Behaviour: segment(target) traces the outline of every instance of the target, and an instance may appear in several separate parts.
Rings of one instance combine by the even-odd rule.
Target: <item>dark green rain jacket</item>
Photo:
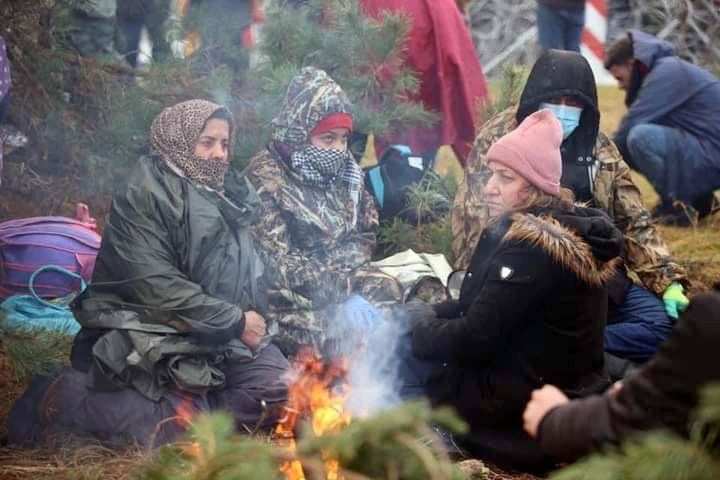
[[[160,157],[142,157],[124,193],[115,196],[106,226],[91,285],[73,306],[75,316],[83,328],[75,340],[72,356],[74,368],[92,373],[95,387],[103,391],[132,386],[149,398],[157,400],[170,388],[178,387],[187,392],[202,393],[225,386],[225,377],[220,367],[225,360],[250,361],[255,354],[239,340],[244,328],[243,309],[264,310],[257,283],[262,267],[255,253],[249,230],[257,200],[253,187],[231,171],[226,178],[224,195],[176,175]]]

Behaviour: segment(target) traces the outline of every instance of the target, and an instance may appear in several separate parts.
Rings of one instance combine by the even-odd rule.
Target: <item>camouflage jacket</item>
[[[614,144],[600,131],[596,144],[597,167],[593,187],[593,206],[605,210],[625,236],[625,262],[630,271],[634,272],[647,289],[659,295],[674,281],[685,280],[685,270],[673,260],[665,243],[660,236],[643,205],[641,193],[632,180],[629,169]],[[452,213],[452,230],[454,238],[452,248],[456,268],[466,269],[480,235],[487,222],[487,215],[483,202],[483,189],[488,177],[486,154],[490,146],[501,137],[516,127],[516,105],[500,113],[485,123],[477,135],[466,165],[465,177],[455,197]]]
[[[348,279],[351,272],[369,264],[376,241],[376,235],[379,224],[377,211],[370,195],[363,188],[356,223],[352,224],[353,210],[352,203],[341,189],[340,185],[323,188],[307,184],[281,160],[266,150],[252,159],[245,171],[247,177],[257,190],[261,203],[261,217],[252,230],[258,247],[266,262],[270,279],[277,289],[285,289],[312,301],[312,308],[320,308],[347,297],[349,289]]]

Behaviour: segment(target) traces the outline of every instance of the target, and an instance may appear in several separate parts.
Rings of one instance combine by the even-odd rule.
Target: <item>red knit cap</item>
[[[559,196],[560,192],[560,180],[562,172],[562,164],[560,148],[563,134],[561,124],[549,110],[542,109],[528,116],[516,129],[502,137],[491,146],[487,154],[487,161],[495,161],[512,169],[522,176],[530,183],[550,195]]]
[[[353,119],[351,115],[346,113],[334,113],[329,115],[321,120],[310,133],[310,135],[316,135],[324,133],[335,128],[346,128],[352,132],[353,126]]]

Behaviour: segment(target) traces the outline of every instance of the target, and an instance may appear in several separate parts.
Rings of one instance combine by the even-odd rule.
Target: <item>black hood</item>
[[[598,108],[597,88],[592,70],[586,59],[579,53],[551,49],[545,51],[534,64],[522,93],[516,116],[518,124],[528,116],[538,110],[540,103],[563,96],[573,97],[582,100],[585,105],[578,128],[564,141],[561,147],[563,163],[571,162],[587,165],[593,161],[595,143],[599,132],[600,114]]]

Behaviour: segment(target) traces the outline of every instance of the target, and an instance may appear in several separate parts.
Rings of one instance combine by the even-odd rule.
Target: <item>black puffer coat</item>
[[[603,363],[603,336],[607,307],[607,293],[603,285],[614,272],[622,242],[622,235],[602,212],[592,209],[567,207],[562,209],[535,209],[501,217],[482,234],[474,254],[457,303],[436,305],[437,318],[424,321],[413,330],[413,350],[419,358],[443,363],[430,384],[430,396],[436,403],[451,404],[469,422],[472,429],[488,426],[520,426],[522,410],[533,388],[549,383],[557,385],[572,397],[583,396],[603,390],[608,384]]]

